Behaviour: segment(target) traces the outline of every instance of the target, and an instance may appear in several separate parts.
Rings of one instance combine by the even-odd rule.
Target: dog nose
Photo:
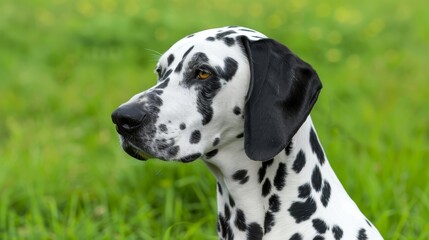
[[[118,128],[127,132],[130,132],[140,127],[147,116],[146,112],[137,104],[135,103],[129,103],[131,104],[126,104],[116,109],[111,115],[112,120],[114,124],[116,124]]]

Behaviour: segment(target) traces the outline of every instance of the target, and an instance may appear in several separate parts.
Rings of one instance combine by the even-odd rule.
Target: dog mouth
[[[123,149],[127,154],[136,159],[140,160],[145,161],[149,159],[156,158],[153,154],[149,153],[149,151],[145,150],[143,150],[140,148],[136,146],[131,142],[126,140],[123,140],[121,145]]]
[[[129,155],[134,158],[140,160],[145,161],[151,158],[155,158],[153,154],[151,154],[145,149],[143,149],[137,146],[138,145],[133,142],[137,139],[134,135],[129,133],[122,128],[116,125],[116,130],[119,136],[121,144],[122,149]]]
[[[149,159],[154,159],[154,158],[165,161],[178,161],[187,162],[187,158],[183,159],[177,158],[180,147],[176,145],[176,141],[174,138],[166,139],[154,139],[148,132],[143,135],[137,135],[129,133],[122,131],[122,129],[117,127],[117,131],[120,139],[122,149],[129,155],[134,158],[140,160],[145,161]]]
[[[143,139],[139,139],[134,136],[126,135],[120,133],[119,135],[121,140],[121,146],[124,151],[129,155],[134,158],[140,160],[145,161],[149,159],[154,159],[154,158],[165,161],[174,160],[179,150],[178,146],[174,145],[174,141],[170,142],[166,142],[158,140],[148,142]]]

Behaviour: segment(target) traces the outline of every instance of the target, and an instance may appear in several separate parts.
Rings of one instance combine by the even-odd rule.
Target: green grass
[[[228,25],[244,25],[259,30],[285,44],[314,66],[324,83],[324,88],[312,115],[324,147],[332,166],[351,196],[386,239],[429,239],[429,188],[428,183],[429,135],[428,86],[429,24],[426,2],[417,0],[404,1],[350,1],[346,4],[335,1],[274,0],[266,1],[235,1],[217,0],[215,4],[202,1],[109,0],[103,1],[37,0],[0,1],[0,239],[217,239],[215,231],[216,209],[214,179],[202,163],[183,164],[155,161],[141,162],[131,159],[120,148],[110,117],[111,111],[134,94],[147,88],[155,82],[153,70],[158,55],[153,52],[163,52],[174,42],[187,34],[207,28]]]

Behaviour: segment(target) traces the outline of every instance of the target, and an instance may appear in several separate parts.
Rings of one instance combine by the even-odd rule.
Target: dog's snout
[[[128,132],[135,130],[141,126],[146,118],[147,118],[147,113],[137,104],[130,103],[132,104],[126,104],[122,106],[121,106],[114,111],[111,116],[113,123],[116,124],[119,129]]]

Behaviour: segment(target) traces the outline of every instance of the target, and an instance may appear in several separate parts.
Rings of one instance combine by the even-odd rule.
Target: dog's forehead
[[[264,35],[254,30],[248,28],[237,26],[230,26],[228,27],[209,29],[189,35],[181,39],[174,44],[163,54],[159,60],[159,64],[163,65],[165,63],[169,65],[176,59],[180,58],[191,51],[195,51],[208,53],[212,53],[218,55],[225,55],[227,50],[237,49],[236,46],[240,43],[237,43],[237,37],[242,36],[254,41],[267,37]]]

